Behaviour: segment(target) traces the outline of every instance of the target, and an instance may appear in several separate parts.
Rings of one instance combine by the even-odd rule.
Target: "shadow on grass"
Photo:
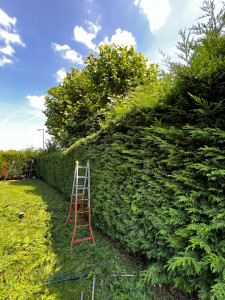
[[[24,190],[26,194],[32,194],[39,197],[44,206],[31,210],[30,211],[29,215],[33,210],[34,214],[38,214],[38,210],[45,209],[48,215],[45,220],[35,220],[38,222],[47,223],[48,233],[43,238],[43,243],[49,243],[49,253],[42,254],[48,256],[49,271],[45,277],[43,273],[44,280],[48,279],[49,275],[52,277],[74,269],[74,271],[63,278],[75,275],[79,275],[85,273],[91,273],[90,266],[92,263],[93,255],[90,255],[96,247],[89,241],[77,244],[74,244],[73,249],[70,249],[70,245],[74,227],[72,223],[65,227],[65,223],[69,212],[69,200],[67,201],[58,192],[51,188],[45,183],[36,179],[28,181],[27,180],[10,182],[10,185],[21,186],[25,187],[28,186],[30,187]],[[83,291],[90,297],[92,283],[91,279],[75,280],[68,281],[52,284],[43,285],[43,286],[39,294],[42,297],[47,298],[52,295],[54,299],[80,299],[81,291]],[[25,222],[26,215],[21,221],[21,222]],[[26,204],[23,209],[26,214]],[[96,236],[96,240],[99,245],[99,240]]]
[[[65,228],[65,223],[67,219],[69,211],[69,199],[66,199],[56,191],[43,182],[37,179],[33,179],[29,181],[25,180],[16,182],[11,182],[10,185],[20,186],[24,188],[26,195],[34,195],[39,197],[41,205],[36,211],[33,207],[30,216],[32,219],[32,211],[38,217],[39,210],[45,210],[47,214],[44,219],[36,218],[36,222],[47,223],[47,232],[42,238],[44,243],[48,244],[47,252],[42,254],[46,256],[43,270],[39,271],[43,273],[41,277],[43,281],[47,279],[72,270],[66,277],[87,273],[89,274],[86,278],[75,280],[70,280],[58,283],[43,285],[39,282],[41,286],[38,292],[32,295],[33,299],[60,299],[75,300],[81,298],[81,292],[84,291],[84,299],[91,299],[93,274],[96,274],[95,299],[99,300],[110,299],[153,299],[150,292],[147,287],[138,287],[136,277],[119,277],[112,276],[118,274],[137,274],[141,267],[129,260],[131,259],[122,252],[117,250],[114,244],[104,237],[96,230],[93,231],[95,240],[94,246],[91,240],[74,244],[71,250],[70,245],[74,228],[74,224],[69,224]],[[80,229],[76,238],[80,238],[90,236],[89,227],[81,228]],[[171,299],[165,296],[163,299]],[[24,209],[26,213],[26,207]]]

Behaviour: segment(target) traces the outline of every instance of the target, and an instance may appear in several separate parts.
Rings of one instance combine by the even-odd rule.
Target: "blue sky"
[[[33,146],[37,148],[42,147],[42,131],[36,131],[45,127],[45,115],[41,112],[44,108],[44,97],[50,87],[55,86],[60,82],[73,65],[82,70],[85,57],[91,52],[98,56],[97,48],[100,43],[135,44],[137,52],[142,52],[149,61],[163,65],[159,49],[171,56],[172,60],[176,59],[176,44],[179,40],[178,29],[189,28],[201,14],[202,0],[115,0],[111,1],[101,0],[18,0],[0,0],[0,150],[14,149],[18,150]],[[218,8],[222,7],[220,0],[214,0]],[[45,132],[45,138],[51,138]]]

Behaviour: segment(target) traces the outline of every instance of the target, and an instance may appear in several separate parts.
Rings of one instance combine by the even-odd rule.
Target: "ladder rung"
[[[78,191],[79,190],[89,189],[87,187],[77,187]]]
[[[90,211],[77,211],[77,213],[88,213]],[[74,211],[72,212],[70,213],[73,214],[76,212]]]
[[[82,203],[84,200],[87,201],[90,199],[77,199],[77,203],[79,204],[83,204]],[[74,202],[74,204],[75,204],[75,203]]]
[[[90,199],[78,199],[74,200],[77,201],[77,205],[78,204],[82,204],[83,201],[88,201]],[[73,202],[72,204],[75,205],[76,203]]]
[[[73,243],[82,241],[87,240],[93,239],[91,238],[93,237],[86,237],[88,238],[77,239],[73,241]]]
[[[86,168],[87,170],[88,166],[77,166],[80,168]]]
[[[86,227],[90,225],[88,224],[84,224],[86,225],[79,225],[75,227]]]
[[[85,176],[79,176],[76,178],[86,178],[87,179],[89,177]]]
[[[75,223],[75,220],[70,220],[66,223]],[[80,219],[78,219],[77,222],[82,222],[82,220]],[[78,227],[80,226],[75,226]],[[89,226],[88,224],[87,226]],[[86,225],[85,224],[85,226],[86,226]]]

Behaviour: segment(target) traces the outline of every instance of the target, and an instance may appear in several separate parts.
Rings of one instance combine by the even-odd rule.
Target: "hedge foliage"
[[[126,127],[122,126],[116,130],[111,129],[87,139],[81,140],[67,151],[50,155],[45,155],[38,159],[38,164],[42,177],[52,185],[58,188],[69,198],[71,192],[75,160],[79,160],[81,164],[89,160],[91,167],[91,179],[92,213],[93,222],[113,238],[117,240],[130,251],[145,255],[151,263],[151,268],[147,271],[147,277],[154,283],[172,283],[176,287],[189,293],[197,290],[201,299],[208,299],[209,295],[225,295],[224,287],[225,245],[223,234],[225,233],[225,198],[224,194],[225,156],[225,131],[209,128],[200,128],[187,125],[182,128],[152,126],[146,127],[138,126]]]
[[[225,39],[223,31],[225,27],[224,7],[215,17],[213,0],[203,2],[203,10],[209,19],[207,24],[199,24],[191,30],[198,36],[189,42],[184,35],[183,44],[184,54],[192,53],[186,60],[187,65],[171,64],[171,73],[156,84],[153,90],[147,90],[143,97],[145,105],[141,104],[140,97],[141,93],[131,96],[138,101],[128,100],[117,105],[107,119],[106,125],[102,127],[101,131],[77,142],[66,151],[49,155],[43,155],[38,158],[39,173],[48,182],[59,189],[69,198],[71,192],[74,168],[74,163],[77,159],[82,165],[89,160],[91,167],[91,182],[92,212],[94,224],[118,241],[129,251],[145,255],[149,263],[149,267],[143,274],[145,280],[160,284],[167,283],[187,293],[197,293],[200,299],[225,299],[225,185],[225,133],[224,129],[225,99]]]
[[[16,164],[16,174],[14,168],[12,170],[9,175],[12,177],[16,175],[20,176],[25,173],[25,169],[26,170],[28,166],[27,162],[32,159],[36,158],[39,152],[39,150],[34,150],[30,148],[27,149],[23,151],[11,150],[4,151],[0,149],[0,179],[4,179],[5,175],[2,173],[4,173],[3,169],[6,168],[6,170],[9,170],[11,165],[15,160]]]

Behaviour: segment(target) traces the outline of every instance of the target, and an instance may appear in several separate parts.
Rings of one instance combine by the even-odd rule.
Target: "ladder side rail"
[[[75,163],[74,177],[73,180],[72,190],[71,194],[73,195],[74,193],[74,189],[76,177],[77,167]]]
[[[84,182],[83,189],[83,193],[85,196],[85,192],[87,180],[88,174],[88,170],[86,167],[85,174]]]
[[[77,210],[77,199],[75,199],[75,219],[74,223],[75,223],[74,231],[72,239],[70,248],[72,249],[74,240],[75,238],[77,227],[77,212],[76,214]]]
[[[10,168],[7,173],[4,179],[4,183],[7,178],[15,162],[14,160],[12,164],[11,164]]]
[[[15,161],[14,171],[15,169],[16,176],[16,180],[18,180],[18,175],[16,166],[16,162]]]
[[[85,194],[87,180],[88,172],[87,165],[85,168],[85,173],[83,185],[83,193],[82,198],[81,211],[83,211],[84,202]],[[83,212],[81,215],[81,221],[83,224]]]
[[[30,180],[31,175],[33,166],[33,160],[31,160],[30,163],[30,168],[28,176],[28,180]],[[29,162],[30,161],[26,162],[29,163]]]
[[[87,165],[88,167],[87,171],[88,169],[88,199],[90,199],[90,165],[88,161]]]
[[[76,161],[76,171],[77,169],[76,176],[76,200],[75,198],[76,202],[78,198],[78,184],[79,170],[79,163],[80,162]]]
[[[95,243],[93,234],[91,224],[91,211],[90,196],[90,167],[89,160],[87,164],[88,166],[88,180],[89,178],[88,185],[88,203],[89,219],[89,227],[92,241],[93,245]]]

